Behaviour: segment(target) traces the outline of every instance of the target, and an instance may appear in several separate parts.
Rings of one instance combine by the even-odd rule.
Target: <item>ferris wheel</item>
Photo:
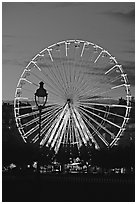
[[[107,51],[101,47],[91,42],[80,40],[66,40],[52,45],[44,49],[35,56],[28,64],[25,68],[18,82],[15,94],[14,107],[15,118],[18,129],[25,142],[31,143],[52,149],[56,155],[60,149],[67,147],[76,149],[80,154],[80,148],[85,147],[99,149],[112,147],[113,145],[117,145],[121,135],[122,136],[129,118],[129,115],[131,107],[130,100],[131,102],[130,86],[128,82],[127,75],[123,70],[122,65],[117,62],[115,58]],[[39,85],[39,81],[42,81],[48,93],[48,99],[41,113],[41,124],[40,141],[39,138],[39,113],[35,103],[34,94]]]

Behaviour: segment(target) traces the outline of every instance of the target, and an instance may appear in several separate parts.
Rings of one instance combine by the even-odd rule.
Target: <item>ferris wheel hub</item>
[[[73,99],[69,98],[67,100],[68,107],[70,108],[73,104]]]

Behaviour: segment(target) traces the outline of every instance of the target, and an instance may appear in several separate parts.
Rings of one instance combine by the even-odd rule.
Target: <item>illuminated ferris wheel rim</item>
[[[25,69],[27,69],[30,65],[30,64],[34,63],[40,71],[40,68],[36,65],[35,60],[38,57],[42,57],[45,55],[43,54],[46,50],[48,52],[52,62],[53,60],[52,56],[50,52],[54,46],[58,46],[62,44],[65,44],[66,54],[67,57],[67,45],[71,43],[76,43],[77,45],[78,46],[81,42],[85,44],[84,45],[81,53],[81,57],[82,57],[84,50],[85,47],[89,45],[91,45],[95,47],[95,49],[100,48],[102,50],[100,54],[97,58],[94,63],[96,63],[96,62],[102,53],[105,53],[109,55],[111,60],[112,60],[116,63],[115,66],[105,72],[105,76],[106,75],[116,67],[120,67],[119,68],[124,78],[125,82],[126,83],[121,85],[123,86],[124,85],[126,89],[127,93],[127,101],[129,102],[131,100],[131,96],[129,88],[130,86],[129,82],[128,84],[127,74],[125,74],[122,68],[122,65],[118,63],[116,59],[114,58],[116,57],[111,56],[111,55],[108,51],[104,49],[100,46],[98,46],[98,45],[88,41],[86,41],[79,39],[75,40],[72,39],[68,40],[64,40],[57,43],[55,43],[42,50],[32,58],[32,59],[27,65]],[[23,76],[23,74],[25,70],[24,70],[22,74]],[[16,91],[15,93],[15,98],[16,96]],[[19,84],[20,80],[19,80],[18,84]],[[112,88],[116,88],[118,87],[114,87]],[[18,85],[16,86],[18,87]]]
[[[22,98],[17,96],[19,88],[22,79],[28,83],[30,82],[27,79],[23,78],[25,72],[29,70],[29,66],[33,64],[41,73],[41,68],[37,64],[36,59],[40,57],[44,57],[46,52],[48,53],[51,61],[53,64],[54,60],[52,53],[52,49],[57,46],[58,47],[64,44],[65,48],[65,56],[68,57],[69,47],[68,47],[71,43],[75,43],[76,50],[82,42],[83,46],[80,55],[81,59],[83,57],[83,53],[87,46],[91,45],[96,49],[100,49],[101,51],[93,63],[97,63],[97,62],[103,53],[109,56],[110,60],[114,61],[115,65],[106,71],[104,74],[107,75],[116,68],[118,68],[124,80],[124,84],[122,84],[112,87],[112,89],[116,89],[124,86],[126,91],[126,105],[124,105],[110,104],[112,105],[100,103],[101,106],[106,105],[110,107],[126,107],[126,112],[122,122],[121,126],[114,124],[110,121],[105,118],[103,118],[104,121],[119,128],[117,134],[111,143],[107,143],[102,136],[94,126],[87,121],[88,113],[89,112],[86,108],[86,112],[84,112],[85,107],[91,105],[90,100],[86,99],[86,101],[79,100],[80,104],[82,101],[82,105],[76,105],[76,107],[72,106],[69,108],[70,103],[66,103],[61,112],[58,116],[58,122],[52,126],[44,138],[41,142],[41,145],[45,145],[45,142],[48,147],[51,141],[51,147],[57,149],[56,153],[59,148],[53,146],[57,143],[56,139],[60,140],[60,143],[62,143],[62,138],[65,137],[61,131],[66,131],[65,129],[67,126],[68,120],[70,124],[70,115],[73,116],[74,129],[75,135],[77,132],[77,141],[72,142],[77,144],[80,143],[80,138],[78,141],[78,135],[82,136],[81,137],[81,144],[87,144],[87,140],[89,143],[89,138],[96,144],[96,148],[100,148],[98,144],[92,135],[87,127],[87,123],[92,128],[95,134],[97,134],[100,139],[104,142],[107,147],[113,146],[119,140],[120,136],[123,132],[125,130],[125,126],[129,118],[131,96],[129,88],[129,84],[127,79],[127,75],[124,72],[121,65],[116,61],[115,57],[112,57],[110,53],[99,46],[93,43],[87,41],[79,40],[65,40],[67,41],[62,41],[49,46],[41,51],[33,57],[24,70],[18,83],[17,88],[15,93],[14,108],[16,123],[18,127],[19,131],[23,138],[26,143],[26,140],[24,136],[26,133],[22,131],[24,126],[21,121],[19,114],[19,109],[24,108],[17,106],[17,101]],[[53,126],[57,128],[57,124],[60,124],[61,116],[67,118],[63,122],[57,133],[55,135],[55,130]],[[101,123],[100,127],[108,133],[114,137],[114,134],[107,130]],[[95,124],[99,125],[100,123],[93,118],[91,119]],[[64,99],[68,101],[72,99],[69,95]],[[94,113],[91,114],[99,118],[101,117]],[[56,111],[62,107],[58,104]],[[93,101],[92,106],[98,104]],[[79,124],[78,119],[81,119],[81,125]],[[91,107],[91,109],[96,111],[96,108]],[[39,119],[33,119],[32,123],[37,120]],[[78,134],[78,128],[81,131]],[[84,126],[85,130],[81,130]],[[85,135],[83,134],[87,135],[85,137],[80,135]],[[99,111],[102,113],[104,110]],[[22,117],[28,117],[27,115]],[[44,126],[46,124],[43,122]],[[65,128],[63,129],[63,124]],[[58,135],[61,134],[61,137]],[[115,114],[110,113],[113,115]],[[44,113],[43,116],[44,119]],[[31,124],[31,122],[28,123]],[[121,117],[123,116],[118,116]],[[47,139],[47,144],[46,142]],[[59,147],[59,142],[58,145]]]

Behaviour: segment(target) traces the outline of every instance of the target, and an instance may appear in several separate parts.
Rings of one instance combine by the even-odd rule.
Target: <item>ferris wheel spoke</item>
[[[58,62],[58,66],[61,74],[65,89],[66,89],[66,90],[68,94],[69,84],[68,78],[69,74],[68,76],[69,73],[67,71],[68,68],[66,64],[65,65],[64,57],[66,61],[67,60],[67,56],[63,56],[65,57],[61,56],[61,51],[59,51],[58,54],[59,61]],[[64,47],[66,45],[64,41]]]
[[[43,128],[45,128],[49,123],[50,125],[53,120],[54,119],[60,114],[61,110],[57,110],[55,111],[52,113],[50,113],[52,114],[45,117],[43,118],[46,118],[42,121],[42,125],[45,126]],[[44,130],[45,129],[43,129],[43,130]]]
[[[115,138],[110,144],[110,148],[111,147],[115,144],[116,144],[116,143],[120,138],[120,137],[125,130],[124,127],[121,131],[120,129],[119,132]],[[121,134],[120,135],[120,133],[121,133]]]
[[[62,121],[62,122],[58,128],[58,130],[55,135],[52,141],[51,142],[51,147],[53,148],[55,144],[59,138],[63,138],[61,136],[63,135],[60,133],[64,133],[65,128],[68,120],[69,118],[69,113],[68,111],[65,115],[65,116]],[[55,147],[56,149],[56,146]]]
[[[62,96],[63,99],[62,89],[61,91],[60,89],[57,85],[57,83],[56,85],[54,81],[53,83],[53,79],[52,81],[51,76],[50,78],[48,74],[44,74],[46,73],[41,69],[41,71],[44,75],[46,77],[52,82],[52,86],[51,84],[46,81],[48,80],[45,80],[35,74],[36,73],[31,72],[32,76],[33,75],[38,79],[42,81],[44,81],[44,82],[48,87],[52,89],[52,92],[51,90],[49,91],[59,97],[60,96]],[[58,92],[59,96],[57,94]],[[54,88],[53,86],[54,85]]]
[[[70,134],[70,117],[68,120],[66,132],[66,137],[64,145],[65,143],[66,145],[71,143],[69,142]]]
[[[83,92],[82,87],[78,87],[78,85],[75,86],[78,88],[75,88],[74,93],[76,97],[79,97],[81,95],[79,94]],[[83,82],[81,86],[83,86],[83,88],[85,84],[87,87],[86,81],[84,84]]]
[[[80,95],[79,94],[82,90],[82,88],[86,85],[87,87],[87,82],[86,81],[82,81],[85,79],[83,78],[81,82],[80,84],[82,85],[76,84],[76,86],[75,91],[76,95]]]
[[[70,69],[72,74],[71,75],[71,86],[72,92],[74,95],[75,85],[75,76],[76,72],[75,74],[76,68],[75,66],[76,62],[76,49],[75,45],[72,46],[74,46],[73,58],[74,58],[71,64],[71,65]],[[73,43],[75,44],[75,42]]]
[[[57,153],[62,142],[61,142],[63,139],[63,135],[65,139],[67,132],[67,128],[66,127],[68,123],[68,118],[66,121],[65,119],[64,127],[63,125],[62,130],[59,138],[56,144],[55,149],[56,154]]]
[[[22,137],[27,138],[34,133],[39,129],[39,124],[37,125],[29,130],[30,131],[25,132],[24,136]]]
[[[27,105],[25,106],[15,107],[15,111],[17,108],[17,110],[22,109],[29,109],[33,110],[36,106],[34,106],[28,105],[27,107]]]
[[[42,120],[44,118],[48,119],[48,116],[52,117],[52,115],[53,117],[56,112],[59,113],[62,111],[62,107],[57,107],[59,108],[55,108],[47,112],[45,112],[42,116]]]
[[[70,116],[70,145],[73,145],[74,143],[74,136],[73,129],[72,118]]]
[[[80,121],[79,123],[79,118],[75,112],[74,111],[72,112],[75,123],[76,126],[79,133],[80,137],[82,140],[85,146],[86,143],[87,145],[87,139],[86,139],[84,134],[83,129],[81,126]]]
[[[66,143],[70,145],[71,145],[71,121],[69,117],[68,130],[68,135]]]
[[[54,148],[56,155],[57,153],[58,152],[61,145],[61,142],[64,135],[64,131],[62,129],[60,137],[58,139]]]
[[[70,87],[71,90],[71,74],[70,63],[72,62],[69,62],[69,58],[68,54],[67,54],[69,50],[68,51],[69,47],[68,47],[70,43],[69,42],[65,42],[66,54],[66,67],[68,72],[67,73],[69,83]]]
[[[33,123],[35,123],[35,122],[39,122],[39,113],[38,116],[35,118],[30,120],[31,120],[23,124],[22,127],[26,127],[32,125]],[[56,110],[55,108],[54,113],[52,109],[52,112],[51,111],[48,112],[48,114],[46,113],[45,114],[42,114],[41,119],[44,119],[45,117],[47,117],[48,114],[52,115],[55,114],[56,111],[58,111],[58,109]],[[42,124],[43,124],[43,121],[42,121]],[[52,112],[53,112],[53,113]]]
[[[53,132],[55,129],[56,123],[54,120],[52,126],[50,124],[47,134],[46,132],[46,137],[44,136],[41,143],[43,145],[47,144],[45,145],[50,146],[51,144],[51,140],[49,143],[49,140],[52,133],[52,137],[53,135],[54,137]]]
[[[78,74],[77,75],[76,62],[76,49],[74,55],[74,60],[72,68],[73,70],[73,89],[75,92],[76,82],[76,77]]]
[[[76,113],[78,120],[79,118],[79,123],[81,124],[81,128],[87,141],[89,141],[89,137],[90,138],[88,129],[86,125],[82,119],[82,118],[77,110],[75,108],[75,115]]]
[[[81,77],[80,72],[81,71],[76,67],[81,66],[82,62],[81,57],[80,58],[81,61],[80,62],[77,62],[76,56],[77,54],[78,48],[75,48],[74,57],[74,61],[72,65],[72,66],[74,70],[73,77],[74,75],[73,80],[74,86],[75,88],[78,84],[79,78]],[[80,63],[78,64],[76,63]],[[78,69],[78,71],[76,70]]]
[[[105,80],[103,83],[101,86],[102,87],[96,87],[96,88],[88,89],[86,92],[86,87],[87,89],[89,85],[89,88],[91,87],[91,84],[87,84],[87,80],[85,84],[86,84],[85,88],[84,85],[80,87],[80,89],[79,96],[81,92],[82,93],[87,94],[89,92],[93,93],[94,92],[95,92],[103,87],[105,83]],[[107,83],[115,82],[117,80],[123,77],[120,76],[118,77],[117,77],[113,79],[107,81]],[[100,82],[96,82],[98,83],[94,83],[94,86],[98,84],[99,86],[100,84]]]
[[[54,108],[47,110],[49,111],[45,110],[46,111],[42,114],[42,118],[48,117],[47,116],[52,114],[53,112],[53,115],[55,111],[63,110],[62,109],[62,107],[56,107]]]
[[[82,75],[82,73],[78,74],[82,76],[81,79],[79,76],[80,81],[79,79],[76,85],[76,89],[75,89],[77,93],[78,97],[80,94],[81,93],[89,92],[89,89],[86,91],[87,88],[91,88],[92,85],[93,87],[93,84],[91,84],[91,79],[89,79],[85,76],[84,71]],[[95,82],[94,85],[95,87],[95,85],[99,84],[99,82]],[[96,90],[94,89],[90,89],[94,91]]]
[[[46,110],[46,111],[51,110],[57,108],[62,107],[62,105],[55,103],[49,102],[48,101],[42,109],[42,112]]]
[[[86,123],[87,121],[87,123],[92,130],[93,130],[94,134],[98,136],[98,138],[102,139],[100,140],[103,141],[104,144],[108,147],[109,146],[108,142],[107,142],[96,128],[90,123],[89,122],[82,112],[80,111],[82,116],[85,121]],[[96,141],[96,138],[93,139]],[[93,137],[95,137],[94,135]],[[96,143],[97,145],[97,142]]]
[[[96,96],[92,99],[93,101],[98,101],[99,99],[100,98],[100,99],[102,101],[102,100],[105,100],[109,102],[108,100],[111,100],[111,101],[116,100],[116,98],[113,98],[108,96],[108,97],[98,97],[98,96],[97,97]],[[95,98],[96,97],[96,98]]]
[[[110,87],[104,91],[102,92],[100,92],[94,95],[95,96],[99,96],[97,95],[101,96],[100,95],[112,92],[112,89],[118,88],[124,86],[126,86],[126,84],[121,84],[123,85],[113,86],[115,87]]]
[[[69,82],[70,79],[70,75],[69,77],[70,74],[68,70],[68,66],[66,61],[66,63],[64,62],[62,62],[63,70],[65,81],[66,82],[66,86],[67,94],[69,95],[71,87],[70,80]]]
[[[57,127],[58,127],[59,124],[62,119],[62,118],[66,111],[66,106],[65,106],[61,113],[57,116],[59,117],[56,117],[56,118],[52,124],[48,131],[44,137],[41,142],[41,146],[42,144],[43,146],[48,139],[48,145],[50,143],[53,137]],[[52,132],[52,136],[51,134]],[[50,139],[49,137],[50,135]]]
[[[69,125],[69,120],[67,120],[66,126],[63,139],[61,140],[63,140],[62,143],[63,145],[67,144],[68,139],[69,135],[68,127]]]
[[[80,150],[80,147],[84,144],[85,146],[86,142],[84,139],[82,134],[83,134],[77,125],[75,124],[74,128],[76,137],[76,142],[79,142],[77,143],[76,143],[79,150]]]
[[[72,93],[72,79],[70,78],[72,78],[71,74],[71,70],[70,65],[71,61],[70,63],[68,58],[66,62],[67,71],[69,71],[67,73],[69,85],[69,94]]]
[[[39,112],[40,111],[35,111],[31,113],[28,113],[17,116],[17,118],[22,119],[22,118],[26,118],[30,116],[34,116],[38,114]]]
[[[65,74],[67,81],[67,85],[68,93],[71,92],[72,85],[72,81],[70,80],[72,80],[71,77],[72,77],[71,74],[70,64],[71,62],[70,63],[68,57],[66,57],[66,61],[67,62],[63,63]]]
[[[77,90],[78,90],[78,94],[77,95],[79,96],[84,93],[85,94],[91,91],[91,92],[95,92],[95,91],[100,89],[98,86],[98,88],[88,89],[86,92],[86,87],[87,89],[89,85],[89,88],[93,85],[86,83],[88,82],[86,79],[85,83],[82,84]],[[94,86],[100,83],[101,82],[96,82],[98,83],[94,83]],[[85,85],[86,85],[86,86],[85,87]]]
[[[62,85],[60,85],[59,80],[56,80],[54,76],[54,80],[55,79],[54,81],[48,74],[47,75],[43,69],[42,72],[45,76],[47,78],[51,81],[51,82],[53,86],[54,84],[54,89],[57,90],[57,93],[58,91],[61,96],[63,92],[65,95],[66,93]],[[51,85],[50,86],[53,90],[53,87]],[[53,73],[49,70],[51,74]],[[47,83],[47,82],[46,81],[46,83]]]
[[[90,132],[85,122],[77,110],[76,108],[75,110],[76,114],[77,114],[79,119],[81,122],[82,129],[84,130],[84,133],[87,141],[89,142],[90,140],[88,139],[91,139],[92,143],[91,144],[92,146],[93,142],[98,150],[99,147],[96,141]]]
[[[60,82],[62,81],[63,85],[64,83],[64,79],[62,77],[61,70],[60,72],[60,67],[53,62],[55,61],[52,62],[55,72],[54,73],[57,77]]]
[[[112,92],[111,88],[108,89],[102,92],[96,93],[98,94],[94,94],[94,97],[99,96],[100,96],[107,93],[107,94]],[[104,97],[100,98],[103,99],[103,98]]]
[[[63,120],[67,113],[66,113],[63,111],[60,115],[58,120],[54,127],[51,131],[50,137],[47,142],[48,144],[49,145],[54,138],[56,132],[58,132],[58,128],[59,129],[59,131],[61,126],[62,128],[61,123],[63,123]],[[57,135],[58,135],[58,134],[57,133]]]
[[[51,64],[52,64],[52,68],[54,68],[55,71],[55,67],[53,62],[53,59],[51,54],[50,49],[47,49],[48,54],[50,56],[50,64],[48,64],[49,66],[47,66],[48,67],[48,69],[52,77],[54,77],[54,80],[58,83],[58,77],[57,76],[58,76],[58,73],[56,72],[56,75],[55,72],[53,71],[53,69],[52,69],[52,73],[51,70],[50,70],[51,68],[50,67],[51,67]],[[44,70],[41,70],[42,72],[44,72]],[[45,75],[45,76],[47,76]],[[49,67],[50,66],[50,67]],[[57,70],[56,70],[57,71]],[[51,78],[50,78],[51,79]]]
[[[68,77],[69,79],[69,74],[67,65],[66,65],[63,61],[61,65],[62,67],[62,74],[64,75],[65,87],[67,94],[68,95],[70,91],[70,83]]]
[[[70,142],[73,146],[75,144],[74,131],[73,125],[71,120],[71,124],[70,133],[71,131],[70,135],[71,137]]]
[[[36,115],[39,114],[38,108],[35,106],[23,106],[19,107],[15,107],[15,111],[17,109],[21,110],[19,109],[28,109],[29,108],[30,109],[31,107],[31,111],[32,110],[36,110],[34,111],[33,112],[20,115],[18,118],[23,118]],[[50,108],[46,108],[46,110],[50,110],[51,108],[49,107]],[[42,114],[44,111],[44,107],[42,110]],[[57,106],[58,108],[62,106]],[[53,109],[53,106],[52,108]],[[56,108],[56,107],[55,106],[55,108]],[[37,109],[35,109],[35,108],[36,108]]]
[[[86,94],[92,90],[94,90],[92,89],[88,89],[86,92],[86,89],[91,87],[91,85],[85,83],[86,85],[84,88],[84,84],[82,88],[81,86],[76,94],[79,98],[81,95],[85,95]],[[96,89],[95,90],[96,92]],[[92,91],[92,92],[93,92],[94,91]]]
[[[70,86],[69,83],[68,78],[68,74],[66,68],[66,63],[65,65],[63,61],[62,63],[60,62],[60,66],[62,67],[62,73],[64,76],[65,86],[66,92],[67,94],[65,95],[68,95]],[[61,62],[61,57],[60,55],[60,60]]]
[[[81,110],[80,111],[80,112],[83,118],[88,124],[94,132],[95,134],[96,132],[96,134],[103,142],[108,148],[109,144],[103,137],[100,133],[92,124],[93,123],[89,123],[89,122],[84,115],[86,114]]]
[[[86,111],[93,115],[105,121],[118,128],[121,129],[122,127],[104,118],[90,111],[87,110]],[[78,107],[81,109],[85,110],[86,109],[81,108],[83,107]]]
[[[108,106],[112,106],[111,102],[115,103],[113,102],[117,99],[109,97],[100,97],[96,96],[90,97],[91,98],[84,96],[86,97],[80,97],[83,99],[78,99],[77,102],[78,105],[84,105],[93,106],[97,104],[98,106],[102,106],[104,107]],[[116,100],[117,104],[119,103],[117,101]],[[116,104],[112,104],[115,106]],[[105,102],[103,103],[102,103],[100,102]],[[104,103],[106,102],[108,103]]]
[[[77,144],[77,140],[75,130],[75,124],[73,119],[72,122],[73,123],[72,126],[72,134],[73,138],[72,136],[73,141],[73,145]]]
[[[115,77],[114,78],[107,81],[106,82],[111,84],[112,83],[117,82],[115,81],[122,79],[120,80],[125,80],[123,78],[127,75],[124,74],[120,74],[122,75],[119,75]],[[100,87],[92,89],[86,91],[87,92],[91,91],[92,94],[92,92],[96,92],[96,90],[98,90],[102,88],[105,84],[105,80],[102,85]],[[89,86],[90,86],[92,85],[88,85],[86,82],[85,84],[81,86],[80,90],[82,91],[80,92],[85,92],[85,89]],[[112,85],[111,89],[118,88],[124,85],[122,84],[118,85],[120,86],[115,86],[113,87]],[[100,82],[96,82],[98,83],[94,83],[94,86],[98,84],[100,85]],[[83,86],[86,84],[86,87]]]
[[[79,71],[77,72],[76,70],[75,75],[75,92],[76,92],[81,89],[82,85],[83,87],[87,82],[86,80],[85,82],[84,73],[83,75],[81,71]],[[78,76],[77,77],[77,75],[78,75]]]
[[[108,83],[113,83],[119,81],[117,80],[121,80],[121,83],[124,77],[124,75],[122,74],[119,75],[109,80],[108,79]]]
[[[85,99],[89,94],[90,91],[93,95],[93,92],[97,91],[99,88],[94,88],[96,89],[88,89],[87,91],[85,90],[81,90],[78,95],[79,98],[84,95],[84,97]],[[88,95],[87,94],[88,92]],[[87,96],[86,97],[86,95],[87,95]]]
[[[64,91],[62,86],[60,84],[57,78],[53,72],[51,72],[50,68],[48,68],[49,72],[50,72],[51,76],[49,76],[49,73],[45,73],[44,69],[42,68],[41,67],[41,71],[44,75],[46,80],[47,79],[50,79],[48,80],[52,83],[50,84],[45,80],[44,81],[50,88],[55,89],[61,93]],[[54,75],[54,80],[50,77],[53,75]],[[54,88],[52,85],[51,87],[51,84],[54,85]]]
[[[112,100],[114,102],[115,100],[118,104],[118,100],[117,102],[116,98],[108,97],[92,96],[94,97],[91,96],[89,99],[89,96],[84,96],[86,97],[80,97],[83,99],[78,99],[77,103],[78,102],[80,104],[84,104],[91,105],[89,104],[93,105],[92,104],[94,105],[95,101],[98,105],[101,104],[97,101],[102,101],[103,99],[105,103],[105,99],[108,103],[109,102],[108,105],[111,105],[109,104]],[[109,98],[109,101],[108,100]]]
[[[119,107],[127,108],[127,106],[126,105],[116,104],[100,103],[96,103],[91,101],[91,99],[88,99],[84,100],[79,100],[80,103],[89,105],[93,104],[91,105],[102,106],[107,107],[105,106],[112,107],[117,107],[121,108]]]
[[[88,117],[90,121],[91,120],[95,123],[97,123],[95,124],[99,126],[97,127],[103,128],[101,129],[105,130],[105,132],[106,132],[113,138],[115,138],[115,135],[104,126],[100,123],[96,121],[96,120],[91,117],[84,111],[80,109],[83,113],[84,112],[84,113],[87,117],[87,119]]]
[[[32,143],[36,143],[39,139],[39,134],[36,134],[35,138],[34,136],[31,142]]]
[[[71,145],[70,144],[70,138],[71,137],[70,133],[71,135],[70,130],[71,126],[70,119],[69,117],[68,122],[68,135],[66,143],[67,144]]]
[[[72,122],[72,118],[70,116],[70,146],[72,147],[74,145],[75,141],[73,129],[74,126]]]
[[[35,118],[31,120],[30,121],[23,124],[22,123],[22,128],[27,127],[39,121],[39,117]]]
[[[66,91],[63,85],[64,84],[64,80],[62,84],[61,82],[61,78],[56,74],[58,73],[54,73],[53,69],[51,73],[51,70],[49,69],[50,72],[53,77],[54,75],[54,78],[59,85],[59,86],[64,93],[66,94]],[[58,71],[59,73],[59,68]]]
[[[68,95],[72,94],[72,63],[73,62],[69,61],[68,57],[66,57],[66,61],[67,62],[63,63],[64,71],[64,73],[66,80],[67,85]]]
[[[85,50],[84,46],[86,45],[83,45],[83,49],[84,49],[81,53],[81,58],[82,64],[81,62],[79,66],[81,67],[79,74],[80,72],[82,76],[82,79],[84,77],[85,78],[85,73],[89,71],[89,73],[92,69],[93,71],[94,65],[94,64],[91,60],[91,59],[87,61],[86,62],[83,56],[82,57],[84,50],[85,52]],[[89,78],[86,79],[87,81],[88,79]],[[81,83],[78,84],[81,85]],[[90,71],[89,69],[90,67]]]
[[[77,84],[76,81],[78,80],[75,80],[79,78],[77,78],[79,75],[79,71],[77,71],[77,66],[76,68],[77,60],[77,49],[79,48],[76,48],[76,44],[75,43],[77,42],[74,42],[73,48],[69,48],[72,49],[73,49],[73,59],[71,63],[69,64],[72,66],[69,66],[69,70],[71,71],[70,74],[70,80],[71,90],[74,95],[75,93],[75,89],[77,85],[75,84]]]
[[[114,116],[116,116],[116,117],[124,119],[125,117],[122,115],[117,114],[115,113],[109,112],[98,108],[94,108],[94,104],[93,106],[92,103],[90,105],[82,104],[82,102],[80,106],[82,106],[90,109],[104,113]]]
[[[61,113],[62,109],[57,109],[57,110],[52,111],[52,113],[50,113],[47,115],[44,114],[43,118],[42,119],[44,119],[42,122],[42,125],[45,125],[46,126],[47,124],[46,124],[48,121],[49,123],[52,121],[53,117],[55,118],[56,117]],[[44,118],[45,118],[45,119]]]
[[[55,118],[59,116],[59,113],[56,113],[54,116],[49,118],[49,120],[44,119],[46,120],[43,122],[44,127],[42,128],[41,135],[41,145],[43,146],[46,142],[50,136],[51,135],[47,135],[47,139],[46,137],[44,143],[43,142],[43,138],[45,137],[45,133],[46,135],[48,131],[51,127],[51,123],[53,123],[55,126],[54,120],[57,119]]]
[[[76,138],[74,128],[73,120],[70,122],[72,123],[71,128],[71,144],[74,146],[76,142]]]
[[[115,82],[116,83],[116,81],[121,80],[120,84],[123,81],[123,75],[121,74],[121,75],[117,76],[109,80],[106,81],[106,83],[111,85],[111,83],[114,83]],[[101,89],[103,87],[103,84],[105,86],[105,81],[103,83],[101,83],[101,86],[97,89],[98,90]],[[118,87],[120,87],[123,86],[123,84],[122,85],[121,84]],[[93,92],[95,92],[97,90],[93,89]],[[113,86],[109,88],[113,89]],[[100,82],[99,82],[98,85]],[[112,84],[113,85],[113,84]],[[115,87],[115,86],[114,86]]]
[[[127,87],[129,85],[125,84],[121,84],[121,85],[109,87],[104,91],[100,92],[96,94],[94,94],[94,96],[98,96],[99,94],[99,96],[103,94],[110,93],[111,93],[113,89],[119,88],[124,86]],[[100,89],[101,89],[101,88],[100,87]],[[99,90],[99,89],[98,88],[98,90]]]
[[[41,139],[42,141],[42,136],[48,129],[51,125],[52,121],[54,121],[54,120],[59,114],[59,112],[55,112],[57,113],[54,113],[53,117],[51,114],[51,117],[46,119],[43,121],[42,122],[41,126],[42,124],[42,126],[44,125],[46,126],[42,127],[41,133],[40,137],[41,135]],[[35,143],[39,138],[39,134],[38,134],[31,140]]]
[[[43,108],[42,106],[42,113],[46,111],[46,112],[51,111],[55,109],[62,108],[62,105],[57,104],[55,103],[56,104],[51,103],[47,103]]]
[[[57,66],[56,70],[57,69],[58,70],[60,77],[59,76],[59,81],[63,83],[62,84],[64,88],[64,89],[66,93],[66,87],[67,89],[65,81],[63,78],[62,74],[63,74],[61,70],[60,71],[60,66]],[[55,66],[55,65],[54,64],[54,66]]]
[[[78,131],[76,126],[74,126],[75,137],[76,139],[76,144],[79,151],[80,149],[80,148],[82,145],[82,140],[80,139]]]

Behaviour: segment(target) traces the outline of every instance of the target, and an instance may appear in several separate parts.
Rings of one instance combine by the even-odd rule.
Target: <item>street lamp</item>
[[[46,88],[45,90],[43,86],[44,84],[42,81],[38,84],[40,84],[40,87],[36,90],[35,97],[35,101],[37,108],[38,106],[39,114],[39,149],[40,147],[40,141],[41,127],[41,114],[42,110],[44,107],[47,101],[47,98],[48,94],[46,90]],[[38,163],[38,172],[39,170],[39,161]]]
[[[35,102],[38,108],[41,109],[43,108],[47,101],[47,98],[48,94],[46,90],[46,88],[45,90],[43,86],[44,84],[42,81],[38,84],[40,84],[40,87],[36,90],[35,97]]]

